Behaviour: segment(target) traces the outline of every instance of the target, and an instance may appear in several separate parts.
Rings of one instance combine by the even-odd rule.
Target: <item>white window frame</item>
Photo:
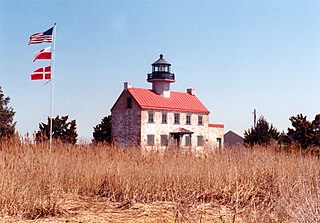
[[[190,135],[185,135],[185,147],[191,147],[192,143],[192,136]],[[189,141],[186,139],[189,138]]]
[[[180,113],[174,113],[174,124],[180,124]]]
[[[198,115],[198,125],[203,125],[203,116],[202,115]]]
[[[153,111],[149,111],[148,114],[148,123],[154,123],[154,112]]]
[[[197,146],[199,146],[203,147],[204,143],[204,139],[202,135],[198,135],[197,138]]]
[[[191,125],[191,116],[192,115],[188,114],[186,116],[186,125]]]
[[[161,135],[160,136],[160,145],[163,146],[168,146],[168,135],[163,134]]]
[[[167,124],[167,113],[162,113],[162,122],[160,123],[164,124]]]
[[[150,146],[154,146],[155,144],[155,135],[153,134],[148,134],[147,137],[147,145]]]

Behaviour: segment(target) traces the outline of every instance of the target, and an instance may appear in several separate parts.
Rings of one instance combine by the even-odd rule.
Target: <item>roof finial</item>
[[[160,54],[160,59],[164,58],[163,57],[163,54]]]

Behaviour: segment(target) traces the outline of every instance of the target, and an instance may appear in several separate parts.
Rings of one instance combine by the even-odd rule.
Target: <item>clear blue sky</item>
[[[66,115],[77,120],[79,139],[88,139],[92,137],[93,127],[99,123],[103,117],[110,114],[110,109],[123,89],[123,82],[130,81],[134,87],[151,88],[150,84],[146,82],[146,74],[151,71],[151,63],[158,59],[160,52],[172,65],[172,70],[176,76],[176,82],[170,88],[175,91],[183,91],[187,88],[194,87],[197,95],[211,112],[210,123],[224,123],[226,132],[231,129],[240,134],[252,126],[253,119],[252,112],[256,107],[258,115],[263,115],[280,130],[286,130],[290,126],[289,117],[301,113],[312,119],[320,110],[320,1],[269,0],[173,1],[151,1],[147,0],[127,1],[118,0],[114,1],[101,0],[85,1],[28,1],[0,0],[0,83],[6,96],[11,98],[11,105],[16,112],[17,129],[22,135],[37,130],[39,122],[45,122],[50,110],[50,85],[43,86],[44,82],[30,81],[30,72],[49,63],[45,61],[32,62],[34,53],[49,44],[28,45],[29,36],[34,33],[44,31],[57,22],[54,115]]]

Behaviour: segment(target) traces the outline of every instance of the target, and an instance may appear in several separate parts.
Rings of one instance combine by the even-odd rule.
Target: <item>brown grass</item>
[[[41,217],[58,216],[67,217],[71,209],[64,205],[70,201],[66,197],[89,197],[93,200],[98,199],[101,204],[113,204],[114,210],[132,210],[139,205],[161,207],[158,209],[169,210],[175,222],[242,222],[320,222],[320,164],[318,156],[296,152],[283,152],[271,147],[267,148],[258,147],[251,149],[240,147],[209,151],[198,153],[176,150],[168,150],[164,152],[143,152],[136,148],[127,149],[111,148],[105,145],[89,146],[55,145],[51,151],[44,145],[8,143],[0,145],[0,216],[13,216],[23,219],[37,219]]]

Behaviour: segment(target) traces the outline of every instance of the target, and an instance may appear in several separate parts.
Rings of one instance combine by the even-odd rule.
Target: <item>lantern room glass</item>
[[[155,65],[157,66],[153,66],[153,68],[152,72],[170,72],[170,66],[168,65]]]

